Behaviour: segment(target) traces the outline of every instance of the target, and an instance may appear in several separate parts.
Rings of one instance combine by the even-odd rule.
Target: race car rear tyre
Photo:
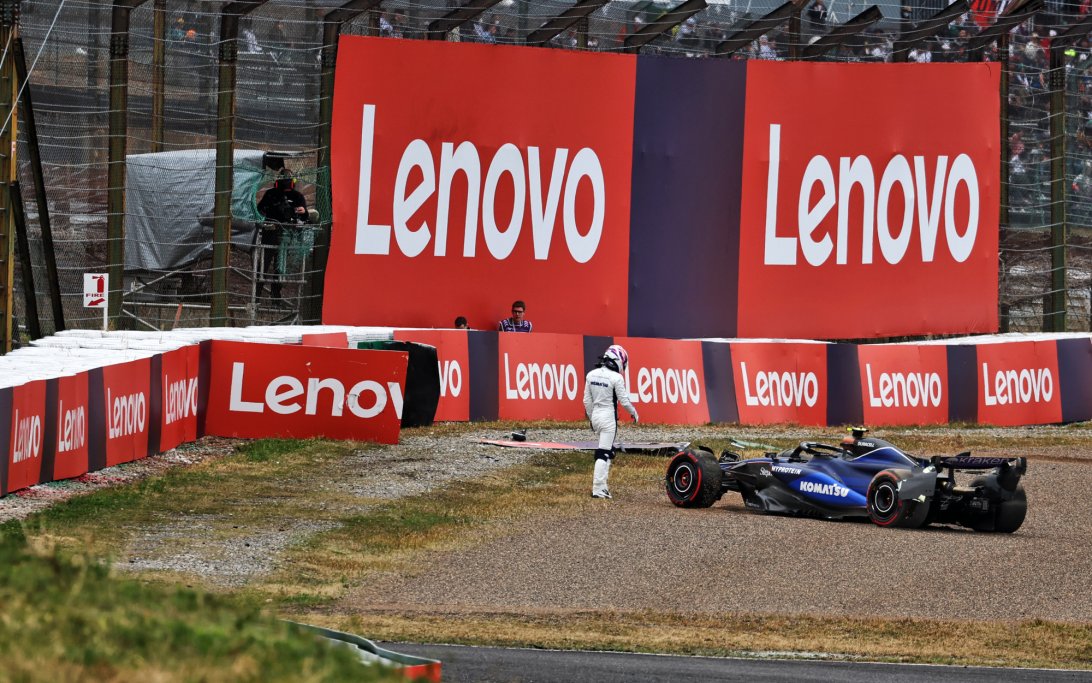
[[[1013,533],[1021,527],[1026,517],[1027,505],[1026,493],[1022,485],[1018,485],[1009,500],[1001,501],[994,504],[992,514],[988,513],[976,519],[970,527],[977,531],[1004,533]],[[971,486],[976,488],[987,484],[986,477],[977,477],[971,482]]]
[[[688,508],[712,506],[722,495],[721,487],[723,472],[712,453],[687,449],[677,453],[669,463],[665,480],[667,495],[674,505]]]
[[[928,517],[930,505],[928,501],[924,502],[899,499],[899,483],[910,477],[910,472],[905,470],[883,470],[875,475],[870,483],[867,494],[867,509],[871,521],[877,525],[886,527],[919,528],[924,525]]]

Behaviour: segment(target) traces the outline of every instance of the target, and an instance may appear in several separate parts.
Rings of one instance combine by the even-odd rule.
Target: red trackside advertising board
[[[53,479],[61,479],[80,476],[88,471],[89,402],[88,373],[82,372],[75,375],[58,377],[57,382],[57,425],[56,448],[54,456]]]
[[[1048,424],[1062,421],[1061,391],[1058,368],[1057,343],[1053,341],[977,344],[978,404],[978,422],[984,424],[1009,425]]]
[[[864,422],[869,425],[947,424],[949,417],[948,367],[946,347],[939,345],[861,345],[858,350]]]
[[[626,330],[628,237],[636,59],[628,55],[601,55],[554,50],[341,36],[339,44],[332,131],[333,236],[326,280],[323,320],[351,324],[435,327],[448,324],[456,313],[468,316],[472,328],[493,330],[516,298],[528,301],[528,317],[539,330],[610,334]]]
[[[141,359],[103,367],[103,395],[106,426],[106,467],[143,458],[148,456],[150,417],[150,359]]]
[[[466,331],[452,330],[395,330],[394,339],[423,343],[436,347],[440,382],[440,397],[434,419],[438,421],[468,421],[470,417],[470,396],[468,340]]]
[[[240,342],[213,341],[210,350],[210,391],[206,417],[206,433],[215,435],[253,438],[280,437],[306,438],[321,437],[388,443],[398,443],[408,355],[404,352],[359,350]]]
[[[13,388],[9,446],[7,455],[8,461],[7,491],[13,491],[25,488],[39,483],[43,458],[45,427],[46,381],[33,381]]]
[[[740,424],[793,423],[815,425],[825,425],[827,421],[827,347],[823,344],[785,343],[731,343],[732,368]]]
[[[704,383],[705,379],[701,341],[679,341],[643,338],[617,338],[613,340],[624,347],[629,355],[629,363],[625,376],[631,400],[637,409],[640,420],[652,423],[675,424],[704,424],[709,422],[709,410]],[[618,410],[620,421],[632,421],[626,410]]]
[[[160,430],[159,451],[167,451],[185,442],[196,440],[197,436],[198,385],[199,379],[199,346],[193,345],[161,354],[161,370],[162,406],[160,417]]]
[[[740,239],[738,337],[854,338],[910,334],[996,331],[999,167],[999,69],[992,64],[856,64],[755,62],[748,62]]]
[[[585,414],[582,402],[584,381],[583,338],[577,335],[502,333],[498,335],[498,419],[531,420],[547,419],[570,420],[585,419]]]

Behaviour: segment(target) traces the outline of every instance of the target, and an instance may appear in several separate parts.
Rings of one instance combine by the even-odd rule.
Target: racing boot
[[[596,458],[594,466],[593,483],[591,495],[595,498],[610,499],[611,497],[608,489],[607,484],[611,462],[611,451],[601,449],[597,449],[595,455]]]

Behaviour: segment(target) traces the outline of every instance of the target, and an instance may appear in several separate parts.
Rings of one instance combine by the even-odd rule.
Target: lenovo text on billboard
[[[539,330],[580,330],[592,333],[622,332],[626,327],[627,267],[628,233],[635,58],[509,47],[412,42],[345,36],[340,39],[334,102],[332,178],[335,229],[327,274],[323,319],[352,324],[386,324],[407,327],[438,327],[461,313],[478,329],[493,327],[514,299],[529,301],[528,316]],[[392,296],[360,297],[359,292],[388,288],[393,281],[399,284]],[[596,296],[583,307],[571,303],[590,289]],[[582,116],[572,116],[571,102],[581,102]]]
[[[827,350],[824,344],[754,342],[730,344],[739,421],[746,424],[793,423],[815,425],[825,425],[827,420]]]
[[[946,347],[939,345],[900,345],[861,345],[858,350],[864,422],[869,425],[942,424],[948,422],[948,380]]]
[[[398,443],[408,355],[404,352],[324,348],[240,342],[213,341],[210,353],[210,390],[205,429],[209,434],[258,438],[277,436],[298,438],[321,437],[390,443]]]
[[[999,165],[998,70],[987,64],[862,65],[752,62],[748,64],[742,210],[740,228],[739,335],[751,337],[844,338],[912,334],[992,331],[996,329]],[[930,92],[943,97],[946,124],[938,127],[928,112]]]
[[[416,330],[395,330],[394,339],[423,343],[436,347],[440,384],[440,397],[434,419],[438,421],[469,421],[470,408],[469,356],[467,332],[458,330]]]

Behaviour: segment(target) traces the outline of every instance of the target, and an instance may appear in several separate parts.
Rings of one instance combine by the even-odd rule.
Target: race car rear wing
[[[1027,461],[1025,457],[1010,458],[970,456],[968,452],[953,456],[934,456],[931,461],[937,468],[964,469],[975,469],[1012,468],[1022,475],[1026,472]]]
[[[945,468],[949,470],[949,477],[954,477],[954,471],[958,469],[965,470],[996,470],[996,477],[989,475],[990,479],[1003,489],[1014,492],[1021,477],[1025,474],[1027,467],[1027,457],[1008,458],[994,457],[977,457],[971,456],[967,453],[962,453],[956,456],[936,456],[931,459],[933,464],[938,470]]]

